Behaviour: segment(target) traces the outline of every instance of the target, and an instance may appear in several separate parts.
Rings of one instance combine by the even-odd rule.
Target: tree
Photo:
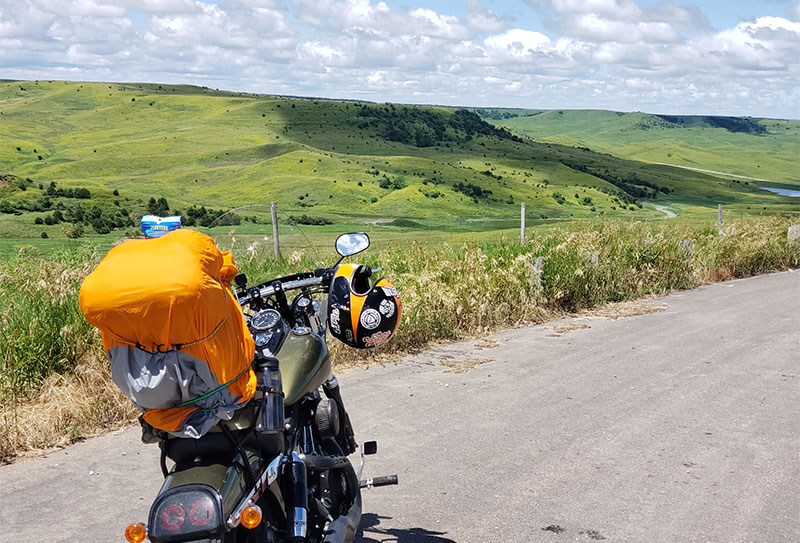
[[[169,206],[167,200],[163,197],[161,197],[157,200],[151,197],[148,202],[147,207],[148,213],[154,215],[161,216],[165,216],[169,214]]]
[[[164,197],[160,197],[157,203],[158,203],[158,210],[160,215],[168,215],[169,213],[169,206],[167,201]]]
[[[80,203],[76,203],[65,210],[65,219],[70,222],[81,222],[84,220],[85,212],[84,208]]]

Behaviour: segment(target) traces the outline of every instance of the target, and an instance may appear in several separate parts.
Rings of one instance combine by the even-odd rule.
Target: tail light
[[[222,511],[221,501],[217,492],[212,487],[201,484],[190,484],[175,487],[165,492],[158,497],[151,508],[148,525],[150,540],[154,543],[158,543],[191,539],[208,538],[221,534],[223,530]]]

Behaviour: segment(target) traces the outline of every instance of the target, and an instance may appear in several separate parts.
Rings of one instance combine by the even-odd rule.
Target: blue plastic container
[[[142,216],[141,223],[141,227],[144,234],[147,238],[155,238],[160,237],[170,231],[181,228],[181,216],[162,217],[151,215]]]

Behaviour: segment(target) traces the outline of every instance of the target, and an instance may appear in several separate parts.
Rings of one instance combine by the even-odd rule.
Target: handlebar
[[[319,285],[323,282],[323,277],[312,277],[310,278],[284,282],[286,283],[281,283],[282,290],[291,290]],[[269,285],[258,288],[258,293],[259,297],[266,297],[274,295],[276,291],[272,285]],[[237,298],[240,305],[244,305],[252,300],[253,297],[249,292]]]
[[[322,268],[314,271],[315,276],[311,277],[283,282],[280,283],[281,289],[284,291],[321,285],[328,273],[332,273],[333,269]],[[272,296],[276,293],[276,289],[271,284],[264,286],[258,287],[258,297],[263,298]],[[251,295],[252,290],[237,297],[239,304],[243,305],[251,301],[255,297]],[[368,269],[371,275],[382,271],[381,267]]]

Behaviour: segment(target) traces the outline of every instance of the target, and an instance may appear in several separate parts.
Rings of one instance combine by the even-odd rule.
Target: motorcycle
[[[341,257],[332,267],[281,277],[249,287],[245,274],[237,274],[235,294],[256,347],[252,367],[259,383],[254,397],[229,420],[221,420],[199,439],[176,437],[150,427],[142,420],[148,440],[157,442],[161,451],[160,464],[165,480],[150,510],[147,523],[133,523],[124,531],[128,543],[139,543],[148,539],[153,543],[189,542],[218,543],[351,543],[356,535],[362,512],[361,488],[397,484],[397,475],[361,480],[365,456],[377,453],[377,444],[373,441],[358,444],[332,368],[326,340],[326,324],[341,334],[339,307],[331,312],[320,294],[327,295],[347,264],[339,266],[343,259],[363,251],[369,246],[369,237],[361,232],[339,235],[335,248]],[[380,269],[354,268],[355,283],[369,283],[369,276]],[[363,340],[368,348],[389,337],[375,334]],[[361,323],[370,328],[373,316],[370,308],[362,313]],[[360,463],[356,470],[350,458],[360,451]],[[350,329],[344,341],[354,346]],[[389,308],[385,303],[379,309],[386,317]],[[329,314],[338,321],[326,323]],[[397,296],[392,286],[383,288]],[[342,303],[342,311],[351,309]]]

